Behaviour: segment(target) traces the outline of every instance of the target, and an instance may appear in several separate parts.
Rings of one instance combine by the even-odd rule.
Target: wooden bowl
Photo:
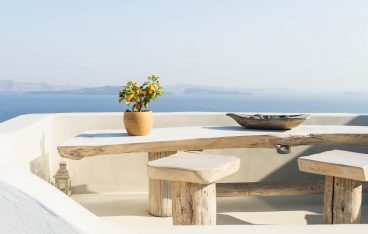
[[[240,115],[232,113],[225,114],[230,117],[236,121],[240,125],[247,128],[260,129],[284,130],[289,130],[300,125],[306,120],[310,118],[310,115],[303,114],[293,115],[262,115],[258,114],[254,115]]]

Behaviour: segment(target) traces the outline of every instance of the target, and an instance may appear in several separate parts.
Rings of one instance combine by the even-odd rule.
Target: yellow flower
[[[125,100],[126,105],[130,104],[131,101],[132,103],[132,96],[130,95],[128,95]]]
[[[148,90],[149,95],[150,94],[153,94],[155,90],[155,89],[154,85],[151,85]]]

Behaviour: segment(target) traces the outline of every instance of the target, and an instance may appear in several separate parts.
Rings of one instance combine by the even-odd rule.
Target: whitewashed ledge
[[[55,146],[82,132],[93,129],[114,129],[122,127],[122,113],[67,113],[65,114],[49,114],[27,115],[18,117],[0,124],[0,221],[0,233],[154,233],[200,233],[309,233],[366,233],[368,225],[276,225],[237,225],[206,227],[145,227],[139,226],[132,228],[117,224],[105,222],[54,188],[49,184],[56,169],[60,158]],[[225,113],[159,113],[154,116],[161,120],[156,122],[156,127],[168,127],[208,125],[232,125],[232,121],[224,116]],[[305,124],[358,125],[368,125],[367,115],[337,114],[313,114],[312,119]],[[75,169],[81,172],[89,173],[86,165],[74,164]],[[82,181],[86,174],[74,176],[74,181],[81,181],[96,186],[90,181]],[[102,169],[105,165],[104,160],[96,161]],[[136,180],[143,181],[144,175]],[[112,176],[112,182],[117,183]],[[132,183],[130,180],[123,183]],[[120,173],[125,173],[123,168]],[[114,177],[123,178],[119,176],[114,175]],[[143,182],[141,186],[146,187]]]
[[[1,209],[0,216],[0,233],[66,233],[70,234],[75,233],[133,233],[131,229],[123,226],[117,227],[118,226],[106,222],[96,216],[87,210],[52,186],[31,173],[27,172],[8,170],[2,169],[0,175],[0,205]]]

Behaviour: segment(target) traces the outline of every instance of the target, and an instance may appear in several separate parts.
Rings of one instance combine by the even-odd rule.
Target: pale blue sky
[[[280,87],[310,90],[368,90],[368,1],[364,0],[270,0],[266,1],[260,0],[217,0],[115,1],[109,0],[91,1],[66,0],[60,1],[34,0],[0,0],[0,79],[11,79],[25,81],[46,82],[56,84],[73,84],[85,86],[110,85],[120,85],[131,79],[142,80],[147,74],[158,74],[164,84],[187,83],[235,87],[256,88]]]

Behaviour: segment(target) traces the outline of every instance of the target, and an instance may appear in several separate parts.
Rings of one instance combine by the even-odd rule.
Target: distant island
[[[352,91],[346,91],[342,93],[344,94],[343,95],[353,96],[357,96],[366,95],[367,93],[366,92]]]
[[[164,88],[165,95],[179,94],[180,95],[252,95],[252,92],[244,90],[234,89],[222,87],[217,87],[197,86],[195,89],[192,85],[182,86],[179,90],[176,85],[171,86],[169,85]],[[98,87],[84,88],[72,90],[47,91],[39,91],[27,92],[34,94],[58,94],[81,95],[117,95],[122,87],[120,86],[101,86],[103,87]],[[259,93],[264,91],[258,90]]]
[[[112,86],[90,87],[84,87],[69,85],[54,85],[46,83],[42,83],[22,82],[10,80],[0,80],[0,92],[19,92],[33,94],[56,94],[79,95],[117,95],[122,87],[120,86]],[[188,84],[180,84],[168,85],[164,86],[164,91],[166,95],[176,94],[183,95],[249,95],[262,93],[289,93],[296,92],[295,90],[282,88],[270,89],[249,89],[215,86],[211,86]]]
[[[120,86],[103,86],[101,87],[81,88],[80,89],[68,90],[48,91],[37,91],[29,92],[27,93],[36,94],[60,94],[79,95],[110,95],[112,94],[117,95],[119,92],[121,88]]]
[[[52,91],[73,90],[81,88],[80,86],[66,85],[53,85],[45,83],[27,82],[23,82],[11,80],[0,80],[0,92],[33,92]]]
[[[40,83],[22,82],[10,80],[0,80],[0,92],[20,92],[32,94],[57,94],[80,95],[117,95],[122,87],[120,86],[112,86],[90,87],[81,87],[69,85],[53,85],[45,83]],[[193,95],[210,95],[214,94],[219,95],[250,95],[253,93],[248,90],[243,90],[236,88],[232,88],[212,86],[203,86],[188,84],[177,84],[175,85],[169,85],[165,86],[165,94],[168,95],[172,94]],[[259,93],[262,90],[258,90]]]
[[[188,95],[252,95],[252,92],[246,91],[242,91],[235,89],[222,88],[224,89],[215,88],[211,89],[212,88],[198,86],[198,88],[186,87],[178,91],[175,87],[177,86],[168,86],[164,88],[165,95],[177,94]],[[32,91],[26,93],[39,94],[58,94],[81,95],[115,95],[119,93],[121,86],[101,86],[103,87],[98,87],[84,88],[72,90],[45,91]]]
[[[250,92],[245,91],[227,90],[217,90],[201,88],[186,88],[183,92],[183,94],[187,94],[206,95],[252,95],[252,93]]]

